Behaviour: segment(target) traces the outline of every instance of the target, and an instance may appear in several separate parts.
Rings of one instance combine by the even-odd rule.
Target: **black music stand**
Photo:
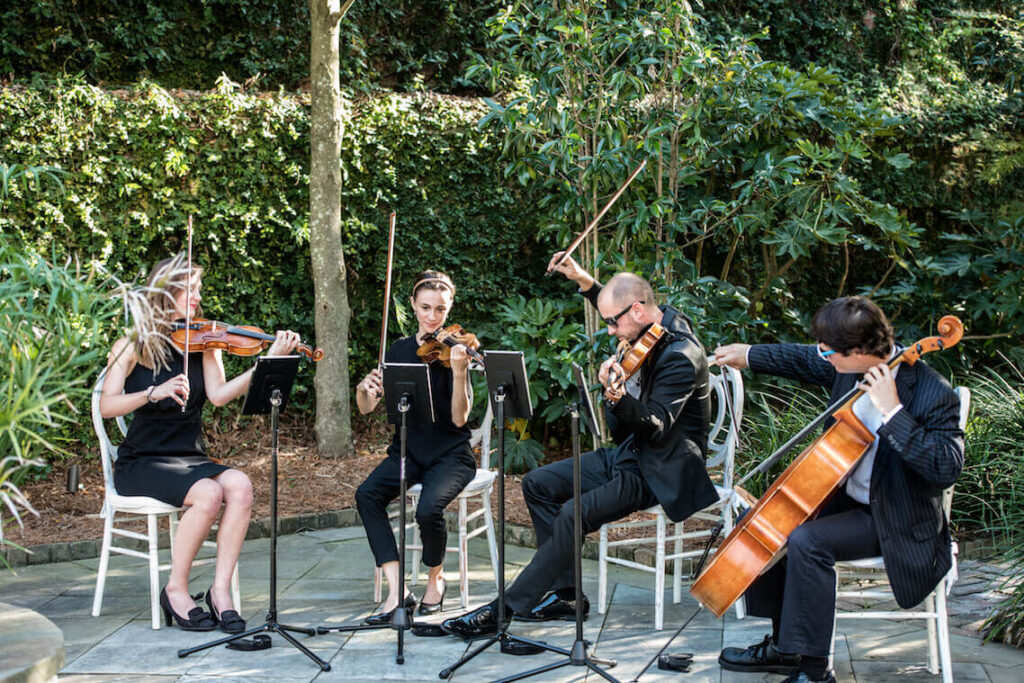
[[[270,556],[270,603],[265,623],[260,626],[195,647],[178,650],[179,659],[190,654],[267,631],[277,633],[326,671],[330,671],[330,664],[320,658],[291,635],[289,631],[312,636],[317,632],[313,629],[280,624],[277,620],[277,529],[278,449],[279,413],[285,409],[298,368],[300,356],[288,356],[258,357],[242,410],[242,414],[271,414],[272,453],[270,513],[271,517]]]
[[[508,634],[508,624],[505,619],[505,584],[504,573],[505,541],[504,436],[506,419],[528,419],[533,415],[524,357],[522,352],[483,350],[484,363],[492,411],[497,426],[498,476],[498,568],[498,632],[479,646],[439,673],[440,679],[448,679],[459,668],[495,643],[500,643],[501,652],[521,654],[525,648],[534,648],[536,653],[545,650],[569,656],[570,652],[539,641],[535,641]]]
[[[568,659],[502,679],[500,683],[505,683],[554,670],[566,666],[578,666],[587,668],[608,681],[619,682],[599,667],[599,663],[610,668],[616,665],[615,660],[599,660],[588,655],[587,650],[588,644],[583,637],[582,552],[583,538],[581,514],[580,415],[581,407],[591,433],[597,434],[597,422],[594,409],[582,369],[578,364],[572,363],[575,384],[579,395],[579,400],[568,404],[567,409],[570,413],[572,425],[573,473],[574,556],[575,614],[575,638],[571,651],[558,650],[567,655]]]
[[[429,365],[424,363],[383,363],[384,397],[389,422],[399,426],[400,447],[399,538],[399,603],[393,611],[390,624],[370,625],[364,623],[332,627],[318,626],[315,633],[322,634],[335,632],[344,633],[391,628],[397,631],[397,643],[396,664],[404,664],[404,633],[412,628],[412,610],[404,607],[405,585],[406,526],[407,510],[406,496],[407,488],[406,470],[407,424],[429,424],[435,421],[434,408],[429,373]]]

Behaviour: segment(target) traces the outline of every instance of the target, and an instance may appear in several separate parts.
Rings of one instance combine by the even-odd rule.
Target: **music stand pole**
[[[311,636],[317,634],[314,629],[285,625],[277,622],[277,534],[278,518],[277,514],[279,409],[283,401],[283,395],[280,389],[275,387],[270,397],[271,413],[272,452],[271,471],[271,499],[270,582],[270,604],[265,623],[257,627],[195,647],[178,650],[177,655],[182,659],[190,654],[247,637],[255,634],[269,631],[280,635],[287,641],[320,666],[322,671],[330,671],[331,667],[329,663],[320,658],[291,635],[288,631],[300,633]]]
[[[506,389],[503,385],[496,388],[493,394],[495,410],[495,421],[497,425],[498,479],[498,534],[499,538],[498,553],[498,632],[475,649],[469,652],[452,665],[439,673],[440,679],[448,679],[458,669],[495,643],[500,643],[502,651],[507,647],[506,643],[517,643],[531,645],[541,649],[569,656],[571,652],[544,643],[509,634],[507,630],[510,624],[505,622],[505,580],[504,576],[505,540],[505,491],[504,474],[505,470],[504,457],[505,407]]]
[[[405,591],[405,572],[407,501],[406,453],[407,449],[407,426],[410,412],[413,408],[429,414],[430,423],[434,421],[429,377],[426,365],[419,363],[406,368],[404,364],[385,364],[385,395],[400,396],[396,406],[399,417],[399,513],[399,602],[393,610],[390,623],[376,625],[360,624],[328,627],[320,626],[316,628],[316,634],[345,633],[391,628],[397,632],[397,643],[396,664],[404,664],[404,633],[413,628],[411,609],[404,607]],[[394,385],[395,389],[391,389],[392,379],[397,376]],[[416,397],[417,390],[421,392],[418,401]],[[412,375],[408,374],[409,369],[413,370]]]
[[[582,568],[582,552],[583,538],[581,514],[581,478],[580,415],[578,403],[574,402],[567,407],[571,414],[573,455],[573,503],[574,525],[574,574],[576,609],[575,620],[575,639],[571,652],[561,651],[569,657],[565,660],[501,679],[494,683],[509,683],[566,666],[584,666],[603,678],[614,683],[620,683],[616,679],[599,667],[597,662],[610,667],[616,666],[615,660],[598,660],[587,655],[587,643],[583,637]]]

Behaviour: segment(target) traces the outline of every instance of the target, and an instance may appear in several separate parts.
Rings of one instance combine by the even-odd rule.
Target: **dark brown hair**
[[[455,287],[450,277],[446,274],[440,271],[434,270],[426,270],[417,275],[411,296],[415,299],[417,291],[421,289],[440,290],[448,289],[454,299]]]
[[[834,299],[824,306],[815,314],[811,324],[811,335],[819,342],[844,355],[848,355],[852,352],[858,352],[887,359],[891,351],[893,343],[893,330],[885,315],[878,306],[868,299],[860,296],[850,296]]]

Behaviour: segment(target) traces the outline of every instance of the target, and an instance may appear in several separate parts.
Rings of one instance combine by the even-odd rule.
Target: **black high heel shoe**
[[[245,630],[246,622],[235,609],[225,610],[219,614],[213,604],[211,596],[212,594],[212,586],[206,593],[206,602],[209,608],[212,617],[223,632],[231,634],[241,633]]]
[[[391,624],[394,608],[388,612],[372,615],[364,619],[364,624],[371,626],[379,626]],[[410,611],[416,607],[417,601],[413,594],[409,592],[404,599],[403,608]]]
[[[211,631],[215,629],[217,624],[212,615],[197,606],[190,610],[187,618],[183,618],[172,610],[165,586],[161,591],[159,598],[159,602],[162,609],[166,626],[170,627],[175,621],[180,629],[190,631]]]
[[[422,600],[417,611],[418,615],[428,615],[443,611],[443,605],[447,589],[447,581],[443,579],[443,587],[441,591],[440,600],[436,603],[428,603]]]

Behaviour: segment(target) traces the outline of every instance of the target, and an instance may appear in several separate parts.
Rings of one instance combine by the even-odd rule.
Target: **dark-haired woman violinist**
[[[251,369],[227,381],[219,349],[190,354],[186,376],[184,356],[170,341],[174,323],[198,313],[202,269],[187,267],[181,255],[155,264],[147,279],[147,285],[133,307],[134,333],[116,341],[110,353],[99,408],[104,418],[134,414],[114,466],[114,484],[118,495],[147,496],[175,506],[188,506],[180,518],[171,555],[170,577],[159,598],[168,626],[173,621],[184,630],[242,632],[246,623],[232,606],[229,585],[249,524],[253,485],[243,472],[212,461],[206,456],[202,434],[201,412],[207,400],[222,407],[248,390],[252,375]],[[191,562],[220,514],[214,583],[205,596],[210,613],[197,606],[187,590]],[[299,335],[290,331],[279,331],[267,355],[288,355],[299,344]]]
[[[472,402],[472,394],[468,375],[469,357],[463,345],[451,348],[450,369],[435,361],[429,367],[436,420],[432,425],[407,427],[406,472],[408,485],[422,483],[422,491],[415,515],[422,541],[422,561],[428,569],[427,587],[419,608],[420,615],[441,611],[446,590],[443,574],[443,561],[447,538],[443,511],[475,476],[476,468],[470,445],[470,433],[467,422]],[[383,570],[390,590],[380,612],[366,619],[367,624],[390,624],[391,612],[401,603],[410,610],[417,603],[412,594],[398,596],[399,572],[398,552],[385,507],[400,493],[399,464],[399,438],[397,430],[387,456],[356,491],[356,502],[377,566]],[[454,300],[455,288],[450,278],[439,271],[425,271],[418,276],[412,290],[411,302],[419,325],[416,335],[397,340],[389,348],[385,356],[387,362],[421,363],[415,352],[428,336],[443,327]],[[357,386],[356,400],[359,409],[364,415],[375,409],[383,394],[382,375],[375,368]]]

